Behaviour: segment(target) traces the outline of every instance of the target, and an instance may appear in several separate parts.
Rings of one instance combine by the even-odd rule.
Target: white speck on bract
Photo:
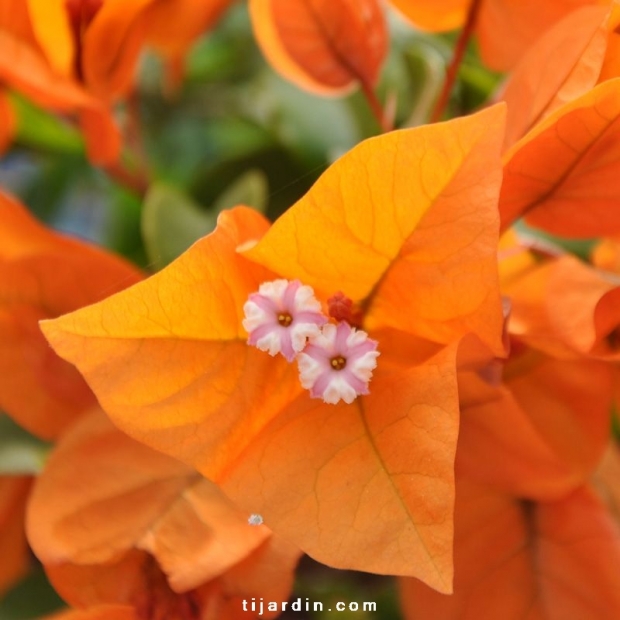
[[[248,523],[253,526],[257,526],[263,524],[263,519],[261,515],[259,514],[251,514],[249,518],[248,519]]]

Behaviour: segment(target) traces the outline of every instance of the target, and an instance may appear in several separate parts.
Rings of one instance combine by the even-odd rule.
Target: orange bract
[[[564,104],[584,94],[594,86],[598,80],[607,47],[609,33],[617,24],[606,7],[588,6],[572,12],[552,28],[533,45],[523,57],[512,73],[501,99],[507,103],[507,125],[505,148],[509,148],[535,125]]]
[[[299,553],[284,543],[271,541],[271,533],[266,527],[249,525],[245,514],[239,512],[214,485],[183,464],[137,443],[114,428],[103,414],[98,412],[86,417],[60,441],[35,485],[29,505],[28,526],[29,541],[59,591],[67,601],[76,606],[88,606],[103,603],[126,603],[155,609],[158,617],[167,617],[163,610],[187,604],[195,594],[201,605],[219,606],[218,600],[227,598],[227,582],[234,582],[238,586],[229,595],[246,596],[267,595],[286,600],[292,581],[292,572]],[[242,582],[237,574],[246,575]]]
[[[122,260],[92,246],[69,239],[46,229],[32,218],[22,206],[5,194],[0,194],[0,370],[3,379],[0,395],[0,407],[26,428],[42,438],[56,437],[70,421],[95,402],[93,395],[77,372],[50,350],[37,325],[39,320],[53,317],[88,304],[138,281],[141,277],[138,271]]]
[[[381,7],[377,0],[250,0],[249,4],[255,35],[262,50],[275,69],[302,88],[319,93],[335,93],[346,90],[359,82],[369,89],[377,82],[381,65],[387,53],[388,39],[387,29]]]
[[[585,5],[608,5],[610,0],[545,0],[544,4],[536,0],[484,0],[480,7],[476,29],[482,57],[486,64],[493,69],[503,71],[510,69],[519,61],[522,55],[543,33],[570,12]],[[389,0],[416,25],[424,29],[434,31],[443,31],[462,26],[472,0]]]
[[[618,153],[620,149],[620,78],[602,83],[579,98],[555,111],[512,147],[507,153],[500,202],[500,211],[504,230],[520,217],[525,216],[527,223],[556,234],[584,238],[620,232],[620,210],[618,204],[617,178],[620,170]]]
[[[120,150],[120,136],[109,112],[103,103],[88,93],[68,74],[57,71],[55,65],[66,64],[68,51],[63,46],[63,32],[58,30],[57,12],[51,9],[53,2],[49,6],[34,0],[28,3],[23,0],[0,0],[0,46],[3,52],[0,58],[0,80],[7,86],[21,92],[43,107],[56,111],[74,113],[79,119],[84,115],[97,115],[102,121],[107,132],[105,140],[101,142],[102,129],[98,127],[95,133],[85,132],[89,157],[93,163],[104,164],[116,160]],[[33,24],[29,10],[36,8],[34,16],[46,20],[47,34],[44,43],[57,53],[50,58],[46,57],[46,45],[39,46],[37,24]]]
[[[551,620],[587,620],[617,616],[620,612],[620,575],[616,569],[620,560],[620,531],[610,517],[601,501],[588,486],[583,487],[559,501],[544,503],[526,502],[459,477],[457,484],[455,559],[455,590],[452,597],[442,597],[415,580],[402,580],[402,600],[406,620],[493,620],[497,618]]]
[[[216,232],[200,241],[162,272],[108,301],[41,326],[57,351],[79,367],[113,421],[136,438],[188,462],[217,483],[248,512],[261,513],[271,529],[325,563],[385,573],[415,575],[444,592],[450,589],[454,449],[458,425],[455,356],[460,339],[472,334],[493,351],[501,352],[502,311],[495,272],[497,233],[496,199],[500,181],[499,154],[504,110],[499,106],[474,116],[431,127],[392,133],[367,141],[343,157],[271,229],[261,216],[244,207],[222,214]],[[380,361],[371,384],[371,393],[349,404],[328,405],[311,399],[300,386],[294,366],[248,346],[240,318],[247,295],[278,275],[311,284],[324,304],[338,289],[365,309],[364,326],[379,343]],[[421,314],[408,316],[403,307],[413,298],[421,300]],[[464,278],[463,286],[444,287],[447,272],[453,284]]]
[[[559,358],[571,359],[586,357],[619,360],[618,342],[613,342],[613,334],[620,328],[620,283],[615,275],[591,267],[570,256],[564,256],[546,262],[522,277],[509,288],[514,304],[512,332],[528,343]]]
[[[476,480],[492,484],[508,493],[535,500],[555,500],[587,481],[602,455],[609,438],[609,408],[612,394],[610,370],[605,364],[585,360],[559,361],[530,349],[509,359],[505,365],[502,386],[487,386],[479,377],[459,374],[459,391],[461,400],[462,418],[459,442],[459,458]]]

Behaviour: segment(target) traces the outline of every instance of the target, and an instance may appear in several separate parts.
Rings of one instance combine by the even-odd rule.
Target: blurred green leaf
[[[82,155],[84,151],[84,144],[80,131],[53,115],[39,108],[22,96],[12,93],[11,100],[18,117],[17,142],[26,146],[56,154],[65,154]]]
[[[144,201],[141,224],[143,238],[148,257],[156,268],[162,268],[177,257],[201,237],[212,231],[216,224],[216,216],[214,212],[204,210],[184,193],[172,186],[162,183],[157,183],[149,189]]]
[[[246,113],[270,131],[276,142],[291,150],[304,165],[311,167],[327,160],[331,160],[351,148],[369,134],[366,126],[360,126],[360,120],[352,113],[350,97],[322,97],[307,93],[280,77],[270,68],[265,68],[252,84],[248,84],[244,92]],[[367,114],[367,104],[360,95],[361,106],[363,114]],[[372,115],[368,112],[373,130],[375,121]]]
[[[515,225],[516,231],[526,237],[533,238],[541,241],[545,244],[557,248],[574,255],[586,262],[590,262],[590,256],[594,247],[598,243],[598,239],[574,239],[557,236],[529,226],[522,220]]]
[[[250,170],[240,176],[219,195],[212,207],[215,212],[219,212],[226,209],[239,205],[251,206],[264,214],[268,201],[268,181],[266,175],[259,170]]]
[[[5,596],[0,602],[0,620],[31,620],[52,613],[65,605],[50,584],[42,568],[37,566],[29,575],[10,591]]]
[[[412,96],[407,99],[406,103],[408,107],[407,115],[402,123],[402,127],[413,127],[428,122],[434,103],[440,92],[445,78],[445,60],[443,55],[434,45],[430,45],[425,39],[421,38],[416,40],[403,50],[403,60],[408,70],[408,79],[414,86]]]
[[[45,459],[50,448],[49,444],[33,436],[16,424],[11,418],[4,414],[0,414],[0,474],[20,475],[25,474],[36,474],[40,472],[43,466]]]
[[[401,616],[395,578],[352,571],[331,569],[304,556],[298,568],[294,590],[290,598],[291,602],[301,599],[301,609],[305,611],[307,601],[313,617],[322,620],[331,620],[335,618],[357,618],[357,620],[401,620]],[[364,610],[363,602],[376,603],[376,610]],[[356,611],[349,609],[349,602],[357,602],[360,608]],[[314,611],[314,602],[323,602],[323,609]],[[338,602],[345,603],[346,609],[341,611],[336,608]],[[294,614],[292,612],[285,617],[292,618]]]

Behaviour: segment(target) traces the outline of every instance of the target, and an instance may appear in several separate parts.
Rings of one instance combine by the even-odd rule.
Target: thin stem
[[[139,91],[133,90],[127,97],[126,105],[128,121],[127,128],[127,137],[133,151],[137,160],[137,164],[140,174],[145,177],[149,177],[150,174],[148,162],[148,158],[144,144],[141,117],[141,109]]]
[[[149,182],[147,177],[139,172],[130,170],[119,163],[114,163],[104,167],[105,172],[118,183],[142,197],[145,195],[149,186]]]
[[[436,122],[440,120],[446,108],[458,74],[459,69],[469,41],[473,33],[482,2],[482,0],[472,0],[468,12],[466,22],[460,34],[455,47],[453,56],[447,70],[444,85],[435,105],[431,115],[431,122]]]
[[[377,120],[383,132],[390,132],[393,128],[393,121],[387,117],[387,115],[373,88],[365,80],[361,80],[361,86],[363,94],[366,99],[373,114]]]

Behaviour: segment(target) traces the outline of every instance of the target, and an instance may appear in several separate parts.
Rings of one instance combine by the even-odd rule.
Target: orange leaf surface
[[[262,240],[245,255],[288,277],[297,277],[327,294],[339,290],[368,307],[367,325],[372,329],[387,325],[444,344],[473,331],[499,356],[503,351],[501,340],[503,317],[497,289],[497,193],[501,180],[497,164],[504,119],[504,106],[496,106],[476,115],[367,140],[330,167],[308,194],[276,222]],[[303,234],[306,229],[317,230],[317,235]]]
[[[27,476],[0,476],[0,548],[2,556],[2,562],[0,562],[0,597],[26,573],[30,561],[28,545],[25,534],[24,525],[25,508],[31,485],[31,478]]]
[[[554,360],[530,351],[507,361],[504,372],[504,385],[486,387],[478,377],[459,374],[459,389],[462,411],[462,423],[459,438],[459,459],[467,468],[471,477],[509,493],[530,499],[555,500],[588,480],[602,455],[609,438],[609,409],[611,398],[611,382],[609,368],[603,364],[583,360],[570,362]]]
[[[182,620],[189,617],[198,620],[242,620],[246,618],[259,618],[268,620],[277,616],[279,612],[265,610],[263,616],[243,610],[243,600],[257,599],[287,601],[292,583],[290,547],[284,553],[275,548],[275,541],[273,537],[237,567],[233,568],[219,579],[181,593],[173,591],[155,560],[146,553],[135,550],[130,551],[119,561],[102,565],[83,565],[65,564],[46,566],[46,572],[53,586],[64,599],[74,606],[90,608],[104,604],[116,604],[131,605],[140,619]],[[259,578],[262,573],[269,581]]]
[[[0,407],[31,432],[44,438],[54,438],[72,420],[96,401],[78,372],[52,352],[38,328],[38,320],[50,318],[91,303],[140,279],[139,273],[123,261],[94,247],[66,238],[47,229],[33,219],[23,207],[5,194],[0,195],[0,374],[4,378],[0,384]]]
[[[4,52],[0,56],[0,80],[23,93],[41,106],[62,111],[67,111],[89,106],[94,104],[92,98],[74,82],[55,73],[51,69],[45,58],[36,48],[5,30],[0,30],[0,46]]]
[[[607,45],[608,31],[616,25],[610,22],[609,10],[601,6],[587,6],[571,13],[547,32],[528,50],[514,70],[500,99],[507,103],[507,127],[504,147],[509,148],[539,122],[560,106],[573,100],[586,92],[596,84],[603,62]]]
[[[73,79],[65,64],[73,60],[72,41],[66,41],[58,22],[66,19],[64,3],[30,0],[27,6],[32,15],[25,12],[26,3],[20,2],[21,7],[16,13],[17,25],[8,19],[0,21],[0,43],[3,53],[0,57],[0,79],[8,85],[24,94],[40,106],[56,111],[69,112],[81,115],[84,124],[89,158],[96,164],[110,163],[117,159],[121,147],[119,133],[111,114],[102,103],[87,92]],[[13,12],[16,8],[11,2],[0,5],[3,10]],[[43,41],[43,52],[37,42],[37,36]],[[68,48],[63,52],[63,46]]]
[[[534,0],[484,0],[480,6],[476,29],[481,53],[484,62],[494,70],[505,71],[515,66],[525,51],[546,31],[570,12],[587,5],[608,5],[610,0],[545,0],[544,4]],[[444,31],[459,27],[464,23],[471,2],[466,0],[390,0],[392,4],[417,26],[423,29],[433,31]]]
[[[103,100],[111,101],[120,96],[126,95],[131,86],[137,62],[146,34],[145,16],[146,10],[157,0],[106,0],[83,34],[82,69],[84,82],[88,89]]]
[[[214,485],[181,463],[154,451],[122,434],[100,413],[93,413],[68,432],[59,443],[38,480],[33,494],[28,517],[29,540],[58,592],[72,605],[83,608],[110,602],[133,605],[139,618],[151,609],[149,617],[166,618],[185,617],[183,610],[191,607],[200,619],[212,618],[217,610],[217,618],[240,618],[242,598],[265,596],[275,600],[287,600],[299,552],[288,544],[274,539],[266,527],[249,525],[245,514],[239,512]]]
[[[559,501],[535,504],[524,502],[460,478],[457,487],[455,558],[455,593],[450,597],[442,596],[414,580],[401,580],[401,591],[406,620],[496,620],[587,620],[616,617],[620,614],[620,573],[616,570],[620,560],[620,531],[608,514],[600,500],[589,487],[582,487]]]
[[[594,266],[600,269],[611,272],[616,274],[620,274],[620,240],[616,238],[601,239],[593,250],[591,256],[591,261]]]
[[[526,50],[550,28],[568,14],[581,7],[591,5],[609,5],[609,0],[545,0],[543,5],[537,0],[489,0],[481,11],[477,31],[481,55],[485,63],[494,70],[505,71],[514,67]]]
[[[436,126],[393,133],[361,144],[335,164],[302,199],[271,228],[257,213],[243,207],[223,214],[214,233],[200,241],[162,272],[115,297],[42,326],[55,349],[79,368],[116,424],[143,442],[192,464],[248,511],[262,514],[271,529],[323,562],[341,567],[418,576],[442,591],[450,590],[453,462],[458,422],[455,361],[456,345],[468,333],[502,351],[503,317],[495,273],[497,224],[494,202],[498,192],[502,110],[496,107],[479,115]],[[379,341],[380,359],[369,393],[350,404],[329,405],[309,398],[298,382],[295,367],[248,346],[241,323],[243,303],[261,282],[274,280],[278,274],[313,285],[323,302],[340,289],[356,303],[369,296],[366,320],[371,336]],[[416,300],[438,295],[442,303],[423,305],[424,315],[416,324],[394,303],[395,320],[388,313],[389,303],[403,294],[402,282],[414,282]],[[442,289],[442,272],[455,282],[473,269],[464,294],[458,285]]]
[[[274,68],[287,78],[302,88],[321,94],[347,90],[359,81],[370,89],[377,82],[382,61],[387,53],[388,39],[387,29],[381,6],[376,0],[250,0],[249,6],[254,32],[261,49]]]
[[[173,591],[186,592],[218,578],[265,545],[271,534],[266,527],[248,525],[248,516],[238,511],[213,484],[183,464],[134,441],[120,432],[99,412],[85,418],[63,437],[51,456],[32,493],[28,518],[28,535],[31,545],[41,561],[48,567],[66,564],[92,566],[117,562],[133,549],[145,550],[156,559]],[[297,553],[290,551],[278,565],[281,574],[275,575],[271,590],[286,597]],[[80,604],[96,601],[79,600]]]
[[[26,0],[35,38],[56,73],[65,77],[73,77],[73,67],[75,51],[73,37],[67,11],[67,0]]]
[[[85,137],[88,160],[95,165],[103,165],[115,162],[122,148],[122,137],[119,129],[115,122],[111,113],[105,106],[94,106],[82,109],[79,118],[80,127]]]
[[[620,3],[616,0],[614,0],[612,4],[611,20],[614,24],[614,28],[610,30],[608,38],[605,58],[600,72],[599,81],[601,82],[620,76],[620,34],[618,31],[618,21],[620,18]]]
[[[233,0],[159,0],[152,3],[148,10],[146,17],[146,38],[148,43],[166,57],[174,59],[182,57],[197,37],[211,28],[227,8],[232,4]],[[175,28],[171,30],[170,25],[171,18],[175,23]]]
[[[513,303],[511,332],[535,347],[560,357],[590,356],[605,359],[620,359],[620,355],[614,335],[620,327],[620,282],[614,274],[595,269],[570,256],[563,256],[539,266],[513,283],[509,290]]]
[[[469,1],[463,0],[390,0],[390,3],[396,7],[401,13],[409,19],[417,26],[422,29],[434,32],[440,32],[455,29],[461,26],[465,22]]]
[[[620,229],[620,211],[617,207],[619,197],[617,180],[620,169],[620,79],[614,79],[601,84],[583,96],[557,110],[538,125],[508,151],[505,158],[504,180],[500,198],[500,211],[504,230],[520,217],[524,216],[529,224],[556,234],[584,238],[617,233]]]

